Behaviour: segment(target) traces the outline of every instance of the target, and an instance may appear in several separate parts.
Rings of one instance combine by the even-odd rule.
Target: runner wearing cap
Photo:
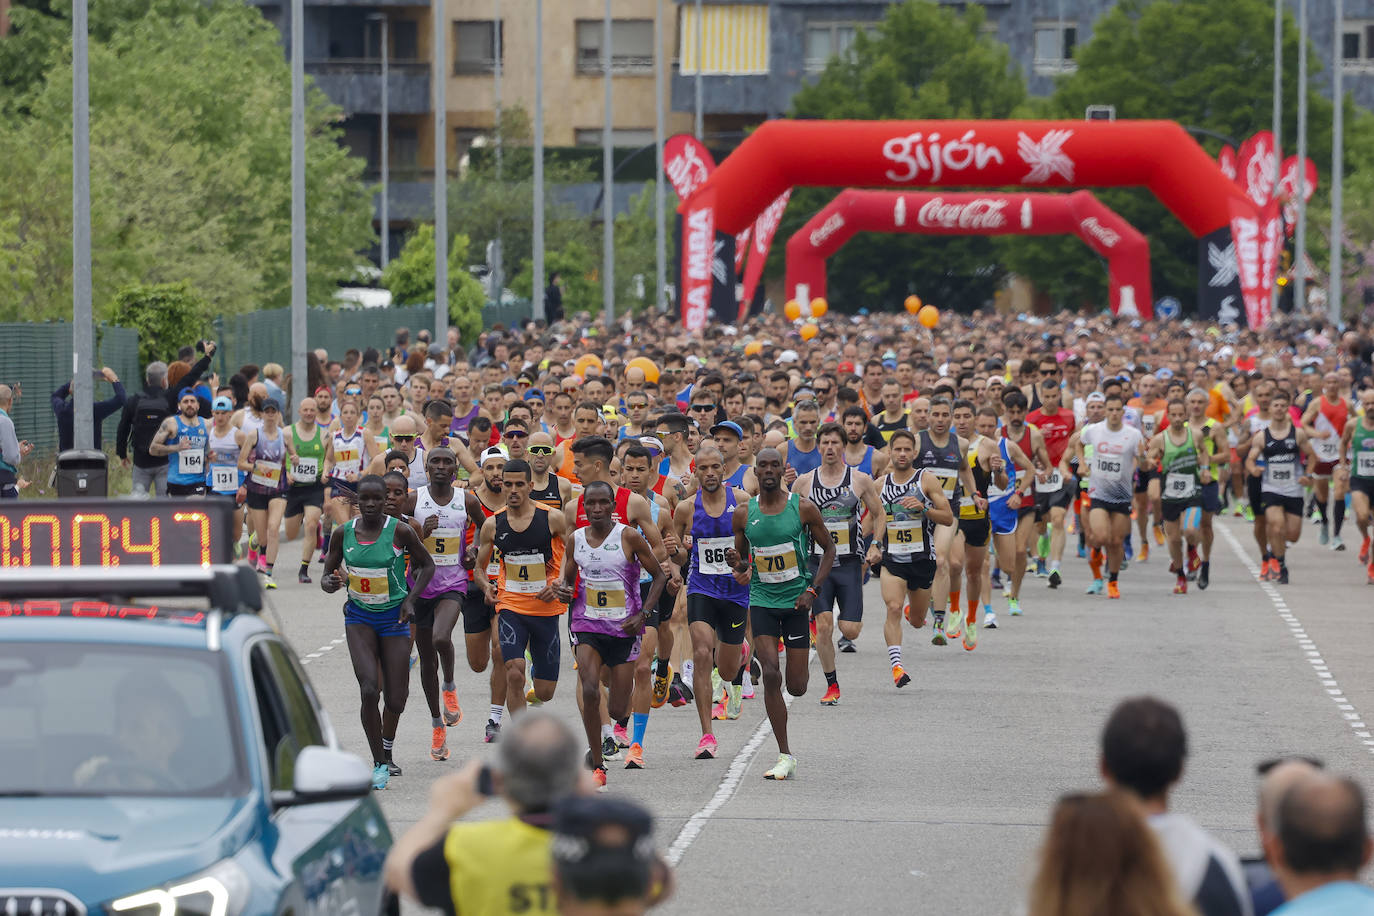
[[[244,486],[245,474],[238,467],[244,433],[233,425],[234,406],[230,397],[219,395],[212,402],[212,423],[207,433],[207,467],[205,482],[209,496],[229,501],[234,507],[232,539],[236,558],[241,554],[241,537],[244,518],[243,501],[247,495]]]
[[[279,547],[280,529],[286,502],[284,491],[285,437],[280,425],[281,405],[274,397],[264,400],[261,410],[262,428],[244,432],[238,464],[239,469],[248,473],[246,499],[251,529],[261,550],[256,570],[264,576],[264,586],[270,590],[277,587],[273,577],[273,568]]]
[[[168,457],[167,495],[171,497],[201,497],[205,496],[206,456],[208,434],[205,423],[199,416],[199,400],[193,388],[186,387],[179,392],[177,413],[163,420],[148,447],[149,456]]]
[[[326,450],[323,427],[316,422],[317,407],[314,398],[303,398],[298,407],[296,423],[290,425],[286,443],[288,456],[286,474],[288,482],[284,515],[287,540],[300,536],[303,541],[298,583],[307,584],[311,582],[308,570],[312,555],[319,545],[319,527],[324,501],[324,486],[321,472]]]
[[[713,441],[723,458],[723,470],[726,485],[752,493],[757,492],[757,484],[751,467],[741,463],[739,452],[744,438],[744,432],[740,424],[732,420],[726,420],[711,426],[710,431]]]

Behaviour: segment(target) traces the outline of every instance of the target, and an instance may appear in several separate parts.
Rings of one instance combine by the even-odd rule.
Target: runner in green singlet
[[[1360,395],[1361,410],[1358,417],[1347,421],[1342,439],[1340,469],[1350,475],[1351,499],[1362,541],[1358,561],[1366,566],[1368,584],[1374,584],[1374,558],[1371,554],[1371,509],[1374,505],[1374,388],[1365,388]]]
[[[1170,571],[1176,575],[1175,594],[1187,594],[1187,570],[1184,564],[1184,542],[1186,538],[1190,555],[1194,555],[1200,534],[1201,511],[1200,506],[1202,485],[1212,480],[1203,437],[1195,434],[1193,426],[1187,421],[1187,409],[1184,401],[1176,399],[1168,402],[1168,426],[1151,439],[1148,448],[1149,462],[1152,467],[1161,462],[1162,473],[1161,504],[1166,539],[1171,559]]]
[[[309,567],[314,551],[322,546],[318,535],[324,500],[324,485],[321,473],[326,450],[326,429],[317,423],[317,407],[314,398],[303,398],[298,407],[298,421],[290,426],[286,442],[288,456],[286,471],[288,482],[284,515],[286,539],[291,540],[299,535],[302,539],[302,550],[298,581],[303,584],[310,584]]]

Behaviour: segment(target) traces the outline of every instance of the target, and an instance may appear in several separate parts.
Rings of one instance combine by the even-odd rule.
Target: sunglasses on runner
[[[523,430],[515,429],[504,431],[502,435],[507,438],[521,438],[528,437],[529,433]]]
[[[528,446],[527,451],[533,455],[552,455],[554,451],[554,447],[542,445],[540,446]]]
[[[393,441],[402,442],[408,442],[413,441],[418,437],[415,435],[393,435],[391,437]]]

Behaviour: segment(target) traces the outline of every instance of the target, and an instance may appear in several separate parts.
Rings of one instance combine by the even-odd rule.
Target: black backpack
[[[165,394],[142,393],[138,395],[133,406],[132,437],[133,444],[136,451],[146,452],[162,423],[171,414]]]

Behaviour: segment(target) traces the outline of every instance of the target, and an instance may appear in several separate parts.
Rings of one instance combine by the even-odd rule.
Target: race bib
[[[201,449],[192,449],[178,452],[177,463],[178,474],[182,476],[203,476],[205,472],[205,452]]]
[[[1339,460],[1340,454],[1340,439],[1326,438],[1313,440],[1312,444],[1319,463],[1333,463]]]
[[[695,543],[698,551],[698,569],[701,573],[709,575],[726,575],[732,572],[726,560],[726,551],[735,547],[735,539],[732,537],[698,538]]]
[[[279,486],[283,471],[281,463],[259,460],[254,463],[250,479],[254,483],[265,488],[274,489]]]
[[[850,527],[847,521],[839,521],[825,521],[825,527],[830,533],[835,545],[835,553],[837,557],[852,555],[853,547],[850,538]],[[816,554],[823,554],[823,548],[819,545],[815,545],[813,549]]]
[[[347,588],[351,601],[361,605],[385,605],[390,603],[390,587],[389,571],[384,568],[349,567]]]
[[[310,484],[318,481],[319,471],[319,459],[314,457],[306,457],[297,456],[292,461],[292,473],[297,484]]]
[[[239,473],[236,467],[223,465],[215,465],[210,468],[211,487],[214,492],[224,494],[232,494],[237,491],[239,483]]]
[[[1197,482],[1194,475],[1177,472],[1171,472],[1165,478],[1164,497],[1171,500],[1179,500],[1191,498],[1197,490]]]
[[[623,620],[627,615],[626,591],[622,582],[614,579],[596,580],[588,578],[584,580],[585,600],[585,617],[594,620]]]
[[[334,473],[340,477],[360,472],[361,466],[361,451],[355,447],[336,449],[335,454],[335,464]]]
[[[1356,463],[1356,472],[1359,477],[1374,477],[1374,452],[1363,452],[1358,455]]]
[[[752,550],[758,578],[761,582],[775,584],[793,581],[801,575],[798,567],[796,551],[791,543],[756,547]]]
[[[947,497],[952,496],[958,483],[958,471],[946,468],[929,468],[930,472],[939,479],[941,486],[945,492]]]
[[[1115,475],[1119,476],[1122,472],[1123,466],[1122,460],[1118,458],[1112,458],[1105,456],[1097,456],[1094,460],[1095,469],[1102,474]]]
[[[460,565],[462,558],[462,529],[438,527],[424,541],[424,545],[431,556],[436,566],[449,566]]]
[[[1295,469],[1293,464],[1288,462],[1277,464],[1271,461],[1267,468],[1270,481],[1274,483],[1289,483],[1295,480]]]
[[[1058,493],[1063,487],[1064,483],[1064,479],[1058,468],[1049,473],[1044,483],[1037,479],[1035,486],[1035,491],[1039,493]]]
[[[538,594],[547,586],[547,576],[544,556],[540,553],[528,553],[526,554],[508,554],[503,557],[506,576],[506,590],[511,593],[524,594]]]
[[[924,552],[925,548],[924,522],[916,520],[889,521],[887,526],[888,542],[888,553],[895,558],[908,558],[918,552]]]

